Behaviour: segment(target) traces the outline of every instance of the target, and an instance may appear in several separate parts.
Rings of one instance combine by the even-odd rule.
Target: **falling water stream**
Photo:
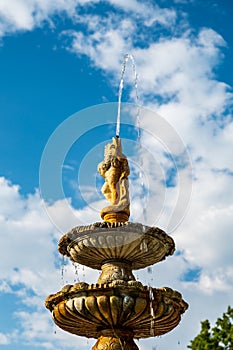
[[[62,256],[61,276],[62,284],[64,285],[68,283],[67,276],[68,278],[67,273],[69,268],[69,264],[67,258],[64,256]],[[80,266],[78,263],[74,262],[72,262],[72,265],[74,269],[75,274],[74,283],[79,282],[80,282],[79,274]],[[83,268],[83,275],[85,278],[85,271]]]
[[[138,90],[138,76],[136,68],[135,60],[133,55],[127,53],[124,57],[121,67],[121,73],[119,86],[118,97],[117,121],[116,126],[116,137],[119,138],[120,136],[121,113],[121,107],[122,95],[124,84],[124,77],[127,63],[130,59],[131,63],[133,72],[133,80],[135,92],[136,112],[136,117],[137,139],[139,159],[139,172],[138,176],[140,180],[141,191],[140,198],[140,202],[143,203],[145,196],[145,191],[146,193],[144,179],[142,170],[143,168],[142,146],[141,143],[141,134],[140,111],[140,104]],[[146,221],[146,213],[145,204],[142,207],[142,212],[143,220]]]
[[[74,262],[72,262],[73,268],[74,266],[75,273],[75,277],[74,282],[80,282],[79,275],[79,268],[80,268],[78,263]]]
[[[65,258],[66,257],[62,256],[62,263],[61,272],[61,276],[62,284],[64,285],[65,284],[64,281],[64,277],[65,263]]]
[[[151,336],[152,336],[156,335],[154,333],[154,311],[153,304],[154,296],[153,289],[150,285],[148,288],[149,292],[149,297],[150,307],[151,321],[151,325],[150,332]]]
[[[124,76],[126,68],[126,65],[129,59],[131,60],[134,77],[134,85],[136,97],[136,104],[137,108],[136,119],[136,123],[138,135],[138,142],[140,139],[140,110],[139,106],[138,85],[138,76],[136,71],[136,67],[134,58],[132,54],[126,54],[124,57],[121,68],[121,74],[119,87],[118,98],[118,107],[117,116],[116,133],[116,137],[120,137],[120,130],[121,104],[122,94],[124,83]]]

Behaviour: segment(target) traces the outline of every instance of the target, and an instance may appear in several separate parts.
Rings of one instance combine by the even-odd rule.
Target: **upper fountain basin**
[[[115,259],[125,261],[131,265],[132,269],[140,269],[156,263],[164,259],[169,255],[174,254],[175,246],[173,239],[160,229],[156,227],[150,227],[137,223],[118,223],[100,222],[87,226],[80,226],[74,228],[61,238],[58,249],[61,254],[70,257],[71,260],[95,269],[101,269],[102,264]]]

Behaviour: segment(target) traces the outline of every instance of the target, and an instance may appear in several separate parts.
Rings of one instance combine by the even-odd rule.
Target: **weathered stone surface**
[[[99,284],[104,283],[108,283],[113,282],[117,280],[126,281],[135,281],[135,278],[132,272],[132,268],[130,264],[127,262],[116,260],[110,260],[110,261],[103,264],[101,268],[102,272],[97,282]]]
[[[131,265],[133,269],[139,269],[156,263],[164,259],[168,256],[174,254],[175,246],[173,239],[160,229],[156,227],[150,227],[137,223],[116,223],[104,223],[97,223],[87,226],[76,227],[62,237],[59,243],[59,248],[60,253],[69,257],[74,261],[92,268],[100,269],[104,262],[112,259],[116,259],[128,261]]]
[[[66,289],[54,295],[49,296],[46,301],[46,307],[53,311],[53,318],[55,323],[64,330],[78,335],[87,337],[98,338],[100,331],[116,329],[132,332],[134,338],[144,338],[161,335],[173,329],[180,321],[182,312],[183,314],[188,306],[179,292],[173,290],[167,287],[157,289],[145,287],[141,288],[134,288],[128,285],[115,287],[104,285],[90,287],[84,287],[80,290],[70,287],[69,291]]]
[[[121,349],[128,350],[138,350],[138,348],[135,343],[133,339],[133,335],[132,332],[121,330],[115,329],[117,330],[105,330],[101,332],[100,332],[97,343],[96,343],[92,349],[93,350],[123,350]]]
[[[98,170],[101,176],[105,178],[105,182],[102,188],[102,192],[111,205],[108,206],[102,209],[101,214],[101,218],[106,221],[112,222],[119,221],[128,221],[130,213],[130,203],[129,199],[128,182],[128,175],[130,174],[130,170],[128,164],[127,158],[122,152],[121,140],[118,138],[113,138],[112,143],[106,144],[105,149],[104,159],[98,166]]]

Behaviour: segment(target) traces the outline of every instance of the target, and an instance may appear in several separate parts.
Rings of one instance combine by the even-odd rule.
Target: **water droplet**
[[[140,245],[140,250],[143,251],[147,252],[148,251],[148,247],[146,241],[144,240],[143,239]]]
[[[153,318],[151,321],[151,327],[150,332],[151,336],[155,336],[154,324],[155,322]]]
[[[74,282],[80,282],[79,277],[79,264],[75,263],[77,262],[72,262],[72,264],[75,270],[75,277]]]
[[[154,336],[154,328],[155,324],[154,317],[155,316],[154,313],[154,309],[153,305],[154,295],[153,288],[150,286],[148,286],[149,293],[149,297],[150,313],[152,318],[151,319],[151,323],[150,332],[151,336]]]
[[[62,283],[64,286],[64,277],[65,263],[65,258],[66,257],[62,256],[62,260],[61,273],[61,277]]]
[[[149,298],[151,301],[154,300],[154,296],[153,289],[150,285],[148,288],[149,292]]]
[[[85,267],[84,265],[82,269],[83,272],[82,277],[83,275],[83,279],[85,279]]]

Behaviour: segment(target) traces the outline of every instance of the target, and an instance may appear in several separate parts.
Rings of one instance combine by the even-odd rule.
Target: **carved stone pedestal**
[[[92,349],[93,350],[139,350],[133,339],[133,336],[130,331],[124,330],[119,330],[115,329],[117,330],[105,330],[101,331],[98,340]]]
[[[112,282],[116,280],[127,281],[135,281],[135,277],[133,276],[131,264],[129,262],[120,260],[121,261],[114,260],[110,260],[106,262],[101,266],[101,268],[102,272],[97,282],[99,284],[109,283]]]

